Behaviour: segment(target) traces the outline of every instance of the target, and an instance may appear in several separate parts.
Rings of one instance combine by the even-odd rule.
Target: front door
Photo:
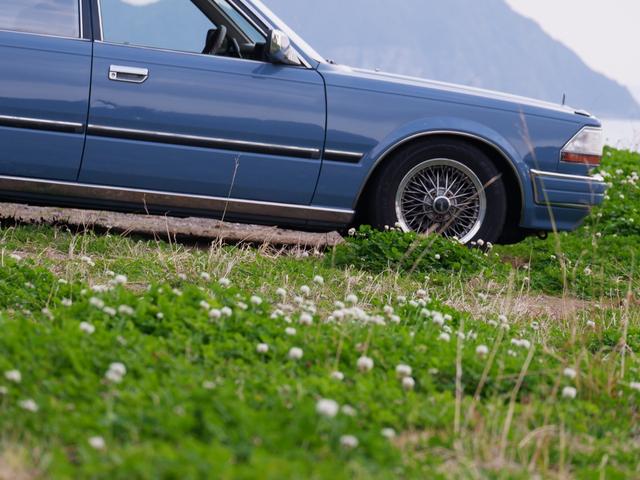
[[[76,181],[83,152],[85,128],[87,117],[91,68],[91,41],[83,38],[81,15],[82,8],[79,0],[51,0],[44,3],[40,0],[1,0],[0,5],[0,175],[68,181]]]
[[[314,70],[303,67],[274,65],[260,60],[259,55],[265,34],[244,20],[233,19],[236,13],[225,0],[132,2],[127,0],[101,0],[102,41],[95,42],[88,134],[79,182],[84,183],[194,195],[305,205],[311,202],[320,169],[325,127],[325,93],[322,77]],[[211,50],[222,22],[227,30],[226,39],[216,53]]]

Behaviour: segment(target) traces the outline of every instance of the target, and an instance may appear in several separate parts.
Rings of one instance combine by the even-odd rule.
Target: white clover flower
[[[408,376],[409,377],[404,377],[402,380],[402,386],[404,390],[409,391],[413,390],[415,387],[415,381],[412,377]]]
[[[123,379],[127,372],[125,365],[119,362],[111,363],[104,377],[109,381],[113,383],[121,383]]]
[[[105,305],[103,300],[100,299],[96,297],[91,297],[89,300],[89,304],[94,307],[100,309],[100,310],[104,308]]]
[[[358,297],[354,294],[349,294],[346,298],[346,302],[350,304],[354,305],[358,303]]]
[[[199,306],[203,309],[205,310],[209,310],[210,308],[210,306],[208,302],[204,300],[203,300],[199,302]]]
[[[222,287],[226,288],[230,286],[231,282],[228,278],[224,277],[222,278],[220,278],[219,283]]]
[[[242,310],[246,310],[248,309],[248,305],[245,303],[240,301],[236,304],[238,308],[240,308]]]
[[[422,299],[426,299],[427,297],[427,293],[425,290],[421,289],[416,292],[416,297]]]
[[[261,297],[255,295],[251,297],[250,301],[253,305],[257,306],[261,305],[263,301]]]
[[[93,436],[88,439],[88,442],[90,446],[96,450],[104,450],[106,447],[106,443],[102,436]]]
[[[392,439],[396,437],[396,433],[394,429],[390,428],[384,428],[383,430],[382,428],[381,435],[384,437],[388,439]]]
[[[412,368],[409,366],[404,364],[400,364],[398,365],[397,365],[395,370],[398,378],[410,377],[412,374]]]
[[[575,399],[577,395],[577,391],[575,387],[567,386],[563,388],[562,393],[562,397],[568,399]]]
[[[177,275],[180,280],[185,281],[187,280],[187,275],[184,273],[180,273]]]
[[[441,255],[439,254],[435,254],[434,257],[434,259],[438,261],[441,260]]]
[[[316,412],[320,415],[329,418],[334,418],[337,414],[339,410],[339,406],[337,402],[333,400],[329,399],[322,399],[317,402],[316,407]]]
[[[339,381],[343,381],[344,379],[344,375],[342,372],[338,371],[333,371],[330,376],[333,379]]]
[[[210,274],[206,272],[202,272],[200,275],[200,278],[205,281],[209,281],[211,280],[211,276]]]
[[[393,307],[389,305],[385,305],[383,308],[383,313],[384,311],[385,315],[389,316],[393,315],[394,311],[394,309]]]
[[[134,315],[134,310],[131,306],[122,304],[118,307],[118,311],[121,315],[132,316]]]
[[[296,329],[292,327],[289,327],[285,328],[285,334],[291,336],[295,336],[297,333]]]
[[[372,358],[365,356],[361,356],[357,361],[357,367],[359,371],[364,373],[372,370],[374,366],[374,362]]]
[[[71,307],[73,304],[72,300],[67,298],[64,298],[61,300],[61,304],[66,307]]]
[[[203,380],[202,387],[206,390],[214,390],[216,387],[216,383],[212,381],[208,380],[204,381]]]
[[[356,230],[355,228],[350,228],[348,231],[348,235],[353,237],[354,236],[355,236],[357,231]]]
[[[30,412],[35,413],[39,410],[39,407],[36,402],[32,399],[26,399],[18,402],[19,407],[25,410]]]
[[[278,288],[276,291],[276,295],[284,299],[287,295],[287,293],[285,289],[283,288]]]
[[[391,315],[390,320],[393,323],[397,324],[401,323],[401,318],[397,315]]]
[[[221,314],[226,317],[231,317],[233,313],[232,309],[229,307],[223,307],[221,310]]]
[[[116,275],[114,278],[115,285],[116,284],[123,285],[127,283],[128,281],[128,280],[127,276],[123,275]]]
[[[358,447],[359,443],[358,439],[355,436],[351,435],[344,435],[340,437],[340,443],[343,448],[348,449],[354,449]]]
[[[104,313],[112,317],[114,317],[116,314],[117,313],[115,309],[111,307],[104,307],[102,310]]]
[[[577,371],[572,368],[565,368],[563,372],[563,375],[568,378],[571,379],[575,379],[577,376]]]
[[[96,265],[95,264],[93,260],[90,257],[86,256],[82,256],[81,259],[81,261],[92,267]]]
[[[350,417],[354,417],[358,414],[355,408],[349,405],[345,405],[341,407],[341,413],[345,415]]]
[[[42,308],[41,313],[50,320],[53,320],[54,317],[52,312],[48,308],[44,307],[46,308]]]
[[[529,341],[525,339],[512,339],[511,342],[512,345],[526,349],[530,349],[531,345],[530,341]]]
[[[300,317],[299,322],[300,324],[308,326],[313,324],[313,316],[307,313],[302,313]]]
[[[631,382],[630,384],[630,388],[632,389],[640,392],[640,382]]]
[[[437,325],[442,327],[443,326],[445,322],[444,317],[440,312],[433,312],[432,315],[432,321]]]
[[[442,332],[437,339],[445,342],[450,342],[451,338],[449,333],[445,332]]]
[[[95,326],[87,322],[81,322],[79,325],[80,330],[84,333],[88,335],[92,335],[95,331]]]
[[[268,353],[269,349],[269,346],[265,343],[259,343],[256,348],[257,353],[264,354]]]
[[[302,349],[297,347],[293,347],[289,350],[288,357],[292,360],[300,360],[303,356],[304,353]]]
[[[5,372],[5,378],[9,381],[16,383],[20,383],[22,379],[22,376],[20,371],[15,369],[14,370],[10,370]]]
[[[590,320],[588,321],[587,321],[586,325],[590,328],[594,328],[596,327],[596,323],[594,321]]]
[[[313,280],[313,282],[317,284],[323,286],[325,282],[323,277],[319,275],[316,275]]]
[[[213,320],[216,320],[221,318],[222,314],[221,310],[217,309],[211,309],[208,314],[209,318]]]
[[[158,312],[156,315],[156,317],[159,321],[160,320],[164,319],[164,314],[162,312]]]
[[[484,357],[489,354],[489,348],[485,345],[478,345],[476,349],[476,354],[481,357]]]
[[[311,296],[311,289],[308,285],[304,285],[300,287],[300,293],[306,297],[308,297],[310,294]]]
[[[172,293],[177,296],[179,297],[183,295],[182,291],[176,288],[174,288],[173,290],[172,288]]]

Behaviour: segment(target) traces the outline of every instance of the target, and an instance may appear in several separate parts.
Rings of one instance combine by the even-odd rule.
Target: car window
[[[80,30],[79,5],[78,0],[0,0],[0,30],[7,30],[68,37],[80,37]]]
[[[103,35],[103,40],[109,42],[143,46],[197,53],[202,51],[208,30],[216,27],[200,9],[190,1],[180,0],[101,0],[101,12]]]

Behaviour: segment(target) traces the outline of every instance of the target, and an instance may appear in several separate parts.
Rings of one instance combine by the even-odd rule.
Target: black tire
[[[386,159],[376,175],[368,195],[369,219],[373,227],[380,228],[395,226],[399,221],[396,209],[396,196],[403,180],[419,166],[423,166],[428,161],[437,162],[441,159],[452,161],[454,165],[461,164],[474,173],[482,186],[486,198],[484,215],[479,214],[475,224],[476,233],[466,239],[466,242],[482,241],[495,243],[501,236],[505,224],[507,212],[507,195],[502,175],[491,160],[482,150],[464,141],[448,140],[435,140],[411,145],[402,149]],[[474,231],[470,228],[469,235]]]

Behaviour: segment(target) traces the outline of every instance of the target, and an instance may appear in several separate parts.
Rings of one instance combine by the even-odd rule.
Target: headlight
[[[561,155],[561,160],[565,162],[576,163],[592,166],[596,166],[600,165],[602,159],[604,144],[603,133],[601,128],[593,127],[585,127],[575,136],[570,140],[562,150]]]

